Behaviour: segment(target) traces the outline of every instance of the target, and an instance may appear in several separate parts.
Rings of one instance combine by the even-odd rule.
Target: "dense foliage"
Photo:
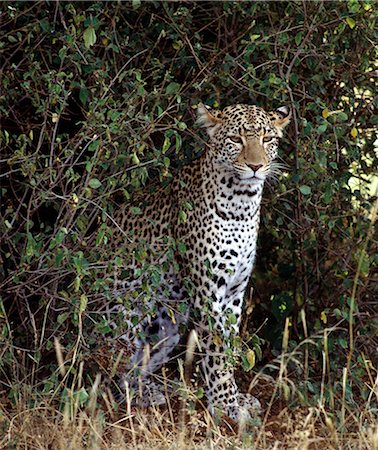
[[[195,108],[199,101],[221,108],[236,103],[253,103],[270,110],[285,104],[291,106],[294,118],[281,147],[281,158],[288,166],[277,183],[266,187],[256,269],[247,302],[246,335],[258,329],[254,350],[261,364],[269,362],[281,348],[285,319],[290,337],[284,350],[303,349],[306,390],[318,396],[321,371],[326,370],[330,404],[342,390],[352,404],[355,396],[371,394],[358,389],[369,376],[376,377],[378,316],[375,272],[378,260],[373,222],[377,209],[376,196],[378,156],[375,133],[377,100],[373,98],[375,20],[377,9],[373,2],[352,0],[341,2],[135,2],[2,2],[1,44],[1,219],[0,388],[16,397],[21,380],[30,384],[43,379],[42,388],[48,393],[59,376],[55,363],[54,337],[60,341],[72,369],[92,353],[110,328],[100,309],[98,298],[110,298],[116,272],[128,251],[127,243],[114,254],[107,245],[112,239],[114,209],[127,205],[135,195],[179,175],[181,166],[203,152],[205,136],[195,126]],[[159,268],[143,265],[143,251],[139,252],[142,268],[151,272],[151,284],[159,283]],[[341,381],[345,366],[350,380],[346,394]],[[310,335],[320,337],[309,344],[299,346]],[[322,352],[326,354],[327,368],[322,364]]]

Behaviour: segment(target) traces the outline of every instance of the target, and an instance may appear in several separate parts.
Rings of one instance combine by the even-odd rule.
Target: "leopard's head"
[[[209,143],[209,150],[214,160],[243,179],[258,182],[264,181],[278,166],[274,161],[277,156],[279,139],[283,134],[283,130],[290,122],[291,113],[288,107],[284,106],[272,112],[266,112],[261,107],[241,104],[227,107],[223,110],[214,110],[201,104],[198,107],[198,122],[201,126],[205,127],[210,138]]]

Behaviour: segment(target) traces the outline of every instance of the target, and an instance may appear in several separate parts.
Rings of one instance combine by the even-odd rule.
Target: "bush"
[[[320,338],[307,355],[307,386],[317,395],[322,364],[318,361],[326,347],[330,391],[340,389],[341,372],[345,366],[355,383],[347,400],[353,403],[353,396],[365,395],[361,384],[377,364],[377,296],[373,275],[378,260],[373,225],[377,210],[376,192],[378,155],[375,140],[377,100],[373,98],[375,3],[352,0],[345,2],[173,2],[3,3],[1,125],[2,171],[1,182],[2,296],[0,319],[2,387],[17,394],[20,380],[32,383],[43,379],[45,391],[57,380],[54,339],[60,341],[71,364],[86,360],[104,334],[111,331],[96,298],[111,299],[115,273],[129,254],[128,244],[112,253],[113,211],[156,184],[165,183],[178,174],[180,166],[198,156],[204,148],[203,136],[194,125],[195,107],[199,101],[221,108],[236,103],[255,103],[269,110],[288,103],[293,111],[292,125],[282,146],[281,157],[288,167],[276,185],[266,189],[257,263],[252,282],[254,315],[243,327],[251,334],[255,329],[266,342],[262,363],[269,362],[281,347],[285,320],[290,318],[288,351],[310,335],[329,336],[328,345]],[[155,267],[148,267],[152,281]]]

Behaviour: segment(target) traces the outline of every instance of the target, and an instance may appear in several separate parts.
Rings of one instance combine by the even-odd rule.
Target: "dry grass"
[[[121,406],[115,401],[109,387],[112,377],[116,373],[123,355],[123,348],[101,346],[88,360],[81,352],[79,343],[73,355],[64,353],[59,343],[55,340],[55,349],[58,366],[55,373],[41,385],[41,380],[32,383],[15,372],[8,380],[8,391],[0,392],[0,449],[73,449],[141,449],[145,450],[172,449],[246,449],[277,450],[282,449],[315,450],[319,449],[378,450],[378,370],[368,358],[361,353],[354,355],[347,367],[332,374],[327,338],[338,328],[325,329],[325,334],[312,335],[289,352],[289,319],[284,330],[282,353],[260,372],[254,375],[239,372],[237,378],[242,390],[257,395],[263,406],[263,412],[247,429],[241,430],[228,420],[216,423],[198,398],[197,372],[191,373],[192,385],[186,385],[187,375],[181,366],[181,399],[167,397],[167,407],[143,409],[132,407],[126,392],[126,403]],[[306,382],[316,383],[314,379],[308,378],[309,362],[307,350],[320,341],[323,347],[323,360],[318,362],[317,372],[322,375],[315,394],[308,394]],[[90,384],[90,375],[99,373]],[[172,379],[163,372],[163,380]],[[97,370],[92,360],[97,362]]]
[[[128,400],[122,407],[115,401],[109,388],[110,378],[104,381],[113,371],[121,358],[101,347],[98,374],[92,383],[88,383],[89,372],[94,373],[90,360],[84,361],[79,350],[69,366],[57,340],[55,347],[58,368],[56,373],[57,381],[50,389],[42,388],[40,382],[32,384],[19,379],[18,383],[13,385],[13,400],[9,400],[9,392],[0,393],[0,449],[57,449],[61,450],[104,449],[141,449],[145,450],[172,449],[244,449],[279,450],[283,449],[314,450],[334,449],[359,450],[378,450],[378,369],[373,367],[370,360],[365,361],[364,373],[359,372],[359,379],[354,378],[353,371],[346,368],[340,373],[339,390],[335,390],[329,376],[330,361],[326,338],[314,335],[304,341],[291,351],[288,350],[288,320],[284,332],[282,353],[277,359],[269,363],[269,367],[252,377],[246,373],[237,375],[242,389],[258,396],[263,406],[263,411],[246,430],[242,430],[225,418],[220,424],[215,422],[197,396],[198,386],[186,386],[183,370],[181,375],[182,400],[167,398],[167,406],[144,410],[133,407]],[[315,343],[320,338],[324,344],[323,361],[319,365],[323,374],[317,397],[306,394],[305,385],[308,361],[304,350]],[[354,402],[348,399],[347,390],[361,384],[362,379],[364,393],[355,391]],[[270,371],[276,374],[274,379],[266,374]],[[354,358],[350,366],[357,366]],[[328,334],[336,330],[328,329]],[[90,370],[85,377],[85,370]]]
[[[264,417],[263,425],[241,435],[226,424],[217,427],[205,411],[187,414],[184,424],[172,418],[168,410],[131,411],[131,414],[125,413],[105,412],[100,408],[81,410],[72,418],[67,411],[63,412],[48,405],[31,408],[20,403],[16,409],[1,414],[0,425],[4,430],[0,443],[0,448],[35,449],[130,449],[237,449],[245,448],[256,449],[355,449],[378,450],[378,425],[372,414],[364,413],[358,416],[351,412],[346,423],[354,431],[345,431],[338,429],[333,418],[320,406],[316,408],[303,408],[292,411],[284,407],[279,413]]]
[[[62,391],[42,395],[23,388],[15,405],[5,398],[0,398],[0,449],[70,449],[74,450],[89,449],[200,449],[306,449],[339,449],[378,450],[378,418],[375,406],[378,396],[378,376],[372,385],[365,385],[371,394],[368,400],[357,409],[353,410],[345,403],[340,403],[337,410],[331,411],[322,400],[315,406],[291,406],[283,399],[294,385],[286,376],[288,358],[281,357],[282,370],[277,380],[259,375],[258,394],[263,404],[263,413],[247,431],[242,432],[226,420],[217,425],[198,400],[195,408],[188,408],[186,404],[168,400],[168,407],[140,410],[127,404],[124,409],[120,409],[98,376],[88,391],[85,406],[81,406],[79,396],[74,394],[74,390],[64,386]],[[195,398],[194,393],[188,389],[186,396],[190,401]]]

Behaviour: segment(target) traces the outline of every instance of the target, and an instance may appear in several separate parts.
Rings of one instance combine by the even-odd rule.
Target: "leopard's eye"
[[[263,142],[266,143],[267,143],[271,142],[274,138],[274,136],[271,136],[267,135],[269,136],[264,136],[263,138]]]
[[[235,135],[231,135],[233,136],[229,136],[229,138],[233,143],[238,144],[243,144],[243,141],[241,136]]]

